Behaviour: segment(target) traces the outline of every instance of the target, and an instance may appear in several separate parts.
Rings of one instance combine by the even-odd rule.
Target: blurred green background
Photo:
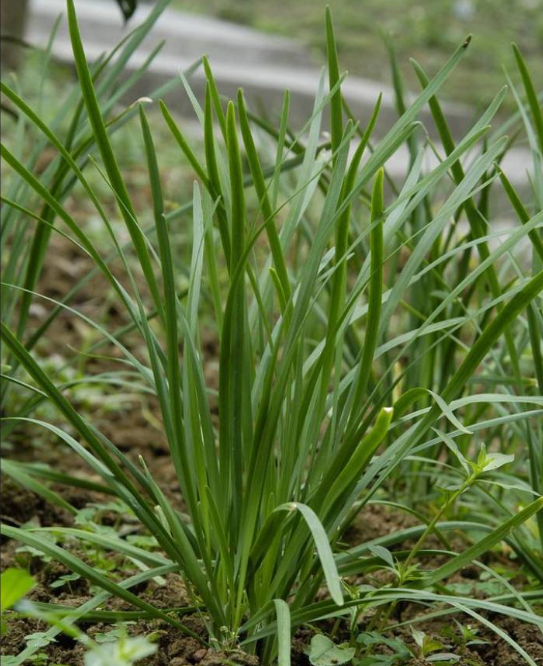
[[[522,48],[538,89],[543,89],[543,0],[331,0],[342,67],[351,73],[371,79],[390,81],[390,67],[381,32],[389,33],[409,85],[416,90],[418,86],[409,64],[409,57],[419,60],[429,72],[435,72],[469,32],[474,35],[469,54],[444,90],[444,95],[450,99],[477,105],[487,103],[504,83],[502,66],[512,65],[510,43],[515,40]],[[325,3],[318,0],[173,0],[173,6],[183,10],[220,17],[273,33],[284,35],[302,42],[320,59],[324,48],[323,16]],[[508,67],[513,74],[515,67]]]

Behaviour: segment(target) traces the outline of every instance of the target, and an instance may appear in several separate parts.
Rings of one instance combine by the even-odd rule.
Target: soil
[[[143,401],[130,397],[117,409],[105,411],[102,405],[85,405],[86,409],[94,410],[100,428],[127,455],[134,460],[142,456],[168,496],[180,508],[183,504],[166,441],[161,431],[156,403],[151,399]],[[140,662],[142,666],[214,666],[225,663],[257,666],[258,658],[235,650],[226,654],[206,649],[195,639],[186,637],[165,623],[153,620],[127,624],[127,632],[136,635],[154,635],[158,646],[157,654]],[[28,598],[37,602],[50,602],[76,607],[92,596],[88,583],[81,578],[59,587],[50,586],[69,571],[62,565],[19,550],[19,545],[10,540],[3,540],[1,569],[11,566],[27,566],[38,582]],[[19,526],[28,523],[43,526],[73,525],[73,517],[69,514],[5,477],[2,484],[1,501],[2,520],[11,525]],[[65,446],[56,441],[47,441],[47,446],[40,445],[45,434],[26,424],[10,435],[11,449],[6,453],[13,459],[46,463],[56,470],[94,480],[83,463],[74,456],[66,456]],[[410,515],[373,503],[366,508],[361,518],[345,536],[345,541],[352,546],[417,523]],[[484,627],[479,627],[478,636],[483,642],[465,649],[458,666],[519,666],[526,662],[509,644]],[[61,239],[56,239],[53,246],[62,260],[48,263],[43,277],[42,292],[55,298],[66,292],[66,287],[88,270],[86,262]],[[536,627],[508,618],[488,616],[490,620],[518,643],[535,662],[543,664],[543,637]],[[150,602],[165,609],[190,603],[186,590],[180,578],[174,574],[167,576],[166,585],[160,586],[153,582],[141,586],[136,592]],[[55,352],[67,356],[82,348],[88,331],[62,314],[51,327],[50,334],[55,341]],[[17,654],[25,648],[27,635],[47,629],[43,622],[10,615],[8,633],[2,638],[2,655]],[[83,648],[76,640],[62,634],[55,641],[40,651],[47,656],[48,664],[83,666]],[[110,498],[99,493],[53,485],[54,489],[78,510],[93,504],[108,502]],[[92,297],[103,288],[98,277],[76,299],[76,305],[88,315],[105,308]],[[293,639],[293,665],[309,666],[306,650],[314,629],[302,628]],[[206,378],[212,385],[216,380],[217,345],[211,335],[205,344]],[[430,620],[418,623],[416,628],[445,643],[441,633],[445,625],[455,626],[449,615],[446,620]],[[100,354],[110,358],[88,359],[93,371],[102,372],[115,364],[115,349],[102,348]],[[89,622],[80,625],[89,636],[94,637],[111,631],[111,625]],[[199,615],[182,618],[185,624],[205,638],[205,629]],[[427,612],[420,606],[399,606],[400,620]],[[474,571],[468,568],[446,583],[473,583]],[[103,525],[115,525],[120,518],[115,512],[105,510],[99,515]],[[115,327],[126,323],[116,309],[108,307],[105,314]],[[35,324],[42,320],[48,304],[40,304],[33,308],[32,319]],[[388,633],[414,645],[410,631],[404,628]],[[107,607],[111,609],[128,609],[122,601],[112,599]],[[369,630],[372,616],[362,616],[360,631]],[[77,551],[78,556],[92,564],[92,553]],[[136,355],[140,352],[129,336],[125,342]],[[128,563],[119,561],[124,576],[130,574]],[[413,659],[408,666],[419,666],[430,662]],[[333,626],[324,622],[319,629],[330,632]],[[40,348],[39,354],[50,354],[52,350]],[[457,617],[465,624],[471,624],[466,618]]]

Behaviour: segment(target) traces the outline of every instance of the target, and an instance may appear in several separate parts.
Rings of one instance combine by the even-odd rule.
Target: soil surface
[[[133,461],[142,456],[170,499],[181,509],[183,504],[154,399],[129,395],[111,410],[94,396],[83,408],[93,414],[106,435]],[[129,634],[154,636],[158,646],[157,654],[140,662],[142,666],[176,666],[230,664],[257,666],[258,658],[238,651],[222,653],[207,649],[194,638],[187,637],[163,622],[142,620],[125,625]],[[7,538],[1,544],[1,570],[11,566],[27,567],[38,582],[29,596],[29,600],[78,607],[94,594],[88,582],[80,578],[56,585],[61,577],[71,573],[63,565],[39,556]],[[66,447],[35,427],[26,424],[11,433],[5,455],[11,459],[44,463],[55,470],[99,482],[75,455],[66,455]],[[29,523],[42,527],[74,525],[74,519],[68,511],[57,507],[7,478],[3,478],[1,498],[2,521],[17,527]],[[377,504],[370,504],[345,536],[345,543],[355,545],[415,524],[416,520],[408,514]],[[137,524],[109,505],[111,498],[97,492],[52,484],[52,488],[76,508],[94,510],[93,519],[106,528],[122,529],[124,534],[137,535]],[[480,643],[455,652],[461,656],[458,666],[519,666],[527,662],[507,643],[483,625],[476,632]],[[66,288],[89,269],[87,262],[64,241],[56,239],[53,246],[61,260],[49,262],[43,276],[41,292],[54,298],[66,293]],[[50,329],[50,339],[55,340],[55,349],[40,347],[36,351],[45,357],[55,352],[62,361],[84,347],[89,330],[61,314]],[[486,618],[515,640],[537,664],[543,664],[543,637],[536,627],[508,618],[486,614]],[[153,581],[133,590],[154,605],[164,608],[191,605],[181,577],[171,574],[161,586]],[[47,630],[45,623],[8,614],[9,628],[2,641],[2,655],[17,655],[25,648],[27,635]],[[47,660],[42,663],[83,666],[83,647],[72,638],[60,633],[54,642],[39,650]],[[77,297],[74,304],[85,313],[95,315],[99,309],[115,328],[127,323],[114,308],[95,298],[105,286],[96,277]],[[88,371],[100,373],[117,365],[118,351],[103,346],[99,357],[78,355]],[[418,622],[415,627],[449,647],[451,643],[442,635],[445,628],[455,626],[451,615],[444,618]],[[308,666],[307,646],[316,628],[302,628],[293,639],[293,664]],[[217,345],[211,335],[204,345],[207,379],[212,386],[216,380]],[[399,604],[390,620],[394,624],[431,612],[420,606]],[[136,572],[132,564],[118,557],[98,564],[121,572],[124,578]],[[468,567],[444,584],[471,585],[480,571]],[[113,625],[86,622],[79,625],[89,636],[101,639]],[[183,616],[183,623],[206,639],[205,627],[199,615]],[[324,623],[317,628],[335,637],[339,643],[349,637],[343,627]],[[96,554],[92,549],[70,544],[78,556],[93,566],[97,566]],[[400,627],[386,633],[414,646],[410,628]],[[37,303],[31,312],[34,324],[41,322],[50,305]],[[369,614],[359,617],[359,631],[371,630],[373,617]],[[104,608],[111,610],[131,610],[124,602],[113,599]],[[125,342],[136,355],[140,353],[136,341],[127,336]],[[387,580],[378,576],[354,582],[378,584]],[[431,662],[412,659],[408,666],[419,666]],[[470,618],[456,616],[464,624],[475,624]],[[464,545],[458,536],[458,543],[452,542],[452,547]],[[524,582],[519,571],[518,584]]]
[[[139,620],[125,625],[128,635],[153,635],[158,647],[157,654],[141,661],[142,666],[176,666],[234,664],[257,666],[258,658],[236,651],[226,654],[207,649],[195,639],[185,636],[164,622]],[[28,597],[31,601],[55,603],[65,606],[78,607],[92,596],[87,581],[79,579],[59,588],[51,587],[52,583],[70,572],[64,565],[22,552],[17,543],[6,539],[2,544],[2,569],[11,566],[26,566],[35,577],[37,584]],[[2,505],[15,522],[30,522],[46,526],[71,524],[70,516],[31,493],[20,489],[9,480],[4,480],[2,487]],[[458,666],[521,666],[527,662],[504,640],[499,640],[492,631],[481,626],[476,635],[481,643],[464,649]],[[133,589],[143,598],[158,607],[167,608],[191,605],[186,589],[179,576],[170,573],[162,586],[152,582]],[[496,615],[485,616],[515,641],[538,663],[543,663],[543,637],[536,627]],[[395,513],[374,504],[363,514],[356,532],[381,536],[406,525],[402,514]],[[2,641],[2,655],[17,655],[25,648],[27,635],[48,630],[45,623],[12,615],[9,619],[9,631]],[[55,642],[39,651],[47,655],[50,664],[60,664],[68,666],[84,666],[82,644],[60,633]],[[310,666],[306,651],[314,630],[302,629],[295,636],[293,642],[293,663],[297,666]],[[450,615],[446,621],[434,619],[417,623],[416,628],[447,646],[443,630],[454,625]],[[98,638],[112,630],[112,624],[86,622],[79,625],[89,636]],[[419,606],[407,604],[398,608],[391,621],[398,622],[426,612]],[[206,638],[205,628],[199,615],[183,616],[184,625]],[[74,504],[86,503],[99,497],[72,490],[66,497]],[[408,628],[399,628],[386,634],[403,640],[413,646],[412,634]],[[113,599],[105,607],[110,610],[131,610],[123,601]],[[371,629],[372,614],[361,617],[358,628],[361,632]],[[455,577],[455,583],[473,581],[473,572],[468,569]],[[335,634],[338,642],[349,639],[346,629],[342,628]],[[324,622],[318,626],[327,635],[335,629],[332,624]],[[137,572],[128,570],[125,563],[119,560],[116,564],[126,576]],[[407,666],[418,666],[431,663],[423,660],[412,659]],[[92,562],[88,553],[75,550],[77,555],[88,562]],[[102,515],[103,525],[111,521],[112,517],[106,513]],[[472,624],[468,619],[456,616],[464,624]]]

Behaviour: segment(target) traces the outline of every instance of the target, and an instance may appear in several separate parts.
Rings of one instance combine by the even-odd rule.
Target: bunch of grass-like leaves
[[[107,281],[130,324],[120,332],[110,331],[70,306],[68,298],[54,309],[82,318],[121,354],[133,388],[155,394],[185,506],[182,514],[168,499],[142,459],[135,464],[72,405],[73,386],[57,384],[30,352],[36,336],[2,323],[5,352],[32,380],[13,379],[30,396],[18,413],[6,415],[5,426],[28,421],[40,425],[78,454],[101,480],[100,488],[124,502],[159,544],[160,554],[93,531],[54,527],[55,534],[80,539],[140,562],[142,572],[119,583],[98,572],[63,546],[41,538],[42,529],[3,526],[3,533],[56,559],[104,590],[64,620],[91,619],[111,594],[191,635],[178,609],[157,609],[130,590],[140,582],[178,571],[208,628],[210,644],[257,651],[264,663],[288,664],[291,634],[299,625],[358,609],[382,607],[383,619],[400,599],[423,604],[443,603],[491,625],[478,611],[482,609],[538,623],[521,591],[482,600],[447,595],[439,583],[505,539],[539,581],[543,575],[537,532],[524,527],[541,508],[541,385],[542,197],[541,164],[543,129],[539,101],[517,51],[528,100],[510,123],[513,132],[522,121],[534,156],[533,195],[537,206],[524,205],[499,165],[511,140],[489,128],[506,91],[502,91],[464,137],[454,142],[436,94],[468,47],[467,39],[431,81],[416,63],[423,90],[408,106],[396,76],[399,119],[381,140],[372,137],[381,102],[360,127],[344,105],[331,18],[327,15],[329,93],[321,80],[311,118],[298,134],[290,130],[288,94],[277,129],[248,112],[242,93],[225,107],[205,58],[207,85],[203,109],[183,80],[203,130],[206,161],[200,160],[163,102],[162,115],[196,178],[192,202],[166,214],[157,153],[146,112],[139,107],[141,135],[147,159],[154,225],[137,214],[110,141],[104,107],[83,50],[72,0],[68,0],[68,18],[81,95],[91,131],[76,153],[6,85],[2,91],[58,152],[59,188],[37,176],[6,148],[2,153],[20,185],[36,196]],[[411,505],[422,524],[349,549],[339,546],[344,531],[371,501]],[[63,204],[65,181],[78,181],[101,217],[114,255],[123,267],[122,280]],[[132,242],[123,247],[79,165],[90,143],[96,144],[101,160],[95,164],[113,192]],[[51,500],[67,503],[45,485],[47,478],[82,485],[82,480],[9,461],[6,472]],[[192,250],[188,292],[179,295],[171,227],[191,223]],[[200,318],[204,310],[213,320],[220,350],[218,388],[205,384]],[[355,592],[342,579],[391,565],[397,570],[396,586]],[[492,199],[502,185],[523,224],[505,229],[492,228]],[[8,195],[3,202],[18,225],[26,214],[48,235],[52,219],[23,207]],[[406,145],[410,156],[406,178],[398,186],[387,174],[388,161]],[[426,538],[432,532],[443,542],[444,565],[425,572]],[[47,399],[71,429],[34,419],[31,411]],[[475,537],[462,553],[450,552],[446,534],[454,529]],[[442,145],[435,147],[418,118],[429,104]],[[438,486],[446,487],[444,504],[432,517],[420,512]],[[145,341],[146,359],[134,354],[123,338],[128,329]],[[521,479],[514,483],[500,472],[514,452]],[[4,288],[29,299],[37,281],[22,286],[9,279]],[[462,501],[466,518],[447,522],[447,510]],[[330,113],[330,136],[322,138],[322,119],[326,106]],[[407,551],[400,546],[413,537],[418,545]],[[324,601],[315,601],[323,586],[328,591]],[[533,248],[533,263],[522,261]]]
[[[48,101],[45,82],[54,77],[50,71],[53,48],[62,16],[56,21],[47,46],[43,51],[38,74],[40,85],[33,93],[36,105],[32,108],[21,99],[20,86],[15,76],[9,85],[2,81],[1,90],[5,103],[2,108],[5,113],[5,136],[9,135],[11,149],[2,153],[8,168],[2,199],[1,224],[2,283],[20,286],[21,290],[2,287],[1,316],[22,338],[27,328],[34,290],[39,280],[53,226],[58,218],[57,212],[47,199],[43,198],[21,173],[40,171],[40,183],[59,205],[67,200],[88,166],[97,147],[96,135],[89,130],[84,100],[79,85],[74,86],[60,103]],[[144,22],[131,32],[110,52],[100,57],[91,67],[90,74],[99,100],[107,131],[110,136],[124,126],[138,111],[133,104],[119,111],[120,103],[126,100],[163,47],[160,43],[130,76],[124,76],[127,64],[153,27],[169,0],[161,0]],[[57,315],[57,310],[25,342],[28,350],[32,349]],[[16,368],[9,356],[3,359],[3,370],[14,376]],[[161,95],[179,84],[173,80],[151,94]],[[10,385],[7,381],[1,388],[1,406],[5,407]],[[59,149],[52,158],[50,151],[51,146]],[[63,152],[70,156],[71,162],[63,158]],[[90,201],[96,197],[90,192]]]

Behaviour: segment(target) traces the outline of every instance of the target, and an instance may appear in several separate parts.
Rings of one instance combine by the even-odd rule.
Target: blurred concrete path
[[[293,41],[220,20],[167,9],[129,64],[131,70],[140,65],[160,41],[165,40],[165,46],[139,85],[135,97],[142,96],[188,66],[204,54],[208,55],[220,92],[232,98],[239,86],[243,88],[251,104],[260,104],[269,114],[280,113],[285,88],[291,91],[291,122],[299,128],[311,114],[320,69],[303,48]],[[87,56],[92,59],[112,47],[123,36],[145,18],[151,8],[148,4],[141,5],[127,27],[123,27],[118,7],[110,0],[75,0]],[[381,133],[396,120],[393,94],[390,88],[379,82],[349,76],[343,86],[343,92],[355,115],[363,123],[369,118],[379,93],[384,93],[377,133]],[[53,24],[58,15],[65,12],[65,0],[31,0],[31,13],[26,37],[32,44],[45,45]],[[470,124],[471,110],[459,105],[449,104],[446,110],[454,132],[460,136]],[[54,55],[67,62],[72,59],[66,21],[63,22],[54,45]],[[182,90],[169,100],[177,111],[190,111],[190,103]],[[204,78],[200,69],[190,80],[198,97],[203,96]],[[423,120],[429,120],[428,112],[422,112]]]
[[[166,41],[163,49],[126,102],[134,101],[174,77],[204,54],[208,54],[220,92],[233,98],[238,87],[243,87],[249,102],[256,108],[263,108],[271,116],[280,111],[285,88],[291,91],[291,124],[299,129],[311,114],[320,71],[304,49],[292,41],[224,21],[167,9],[129,63],[129,73],[141,65],[159,42]],[[110,0],[75,0],[81,30],[88,59],[94,59],[108,50],[143,20],[151,9],[149,4],[141,4],[128,26],[123,26],[118,6]],[[380,120],[375,133],[382,135],[397,118],[392,90],[382,83],[349,76],[341,88],[353,112],[363,125],[369,118],[379,93],[383,92]],[[32,43],[43,46],[47,43],[54,21],[65,12],[65,0],[30,0],[30,13],[26,37]],[[528,149],[514,149],[507,154],[503,166],[511,181],[525,191],[528,185],[527,169],[532,170],[532,161]],[[445,108],[454,133],[461,137],[473,123],[471,109],[448,103]],[[74,62],[65,18],[54,43],[54,55],[66,63]],[[167,100],[170,107],[194,120],[194,111],[181,85]],[[399,179],[404,178],[409,162],[407,151],[403,147],[387,162],[391,175]],[[189,79],[194,91],[202,101],[205,81],[201,68]],[[420,116],[432,134],[433,122],[426,109]],[[508,205],[500,194],[495,205],[499,210]]]

